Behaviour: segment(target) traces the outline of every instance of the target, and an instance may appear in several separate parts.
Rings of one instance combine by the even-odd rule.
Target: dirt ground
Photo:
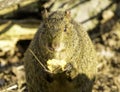
[[[114,25],[110,27],[112,27],[111,30],[105,33],[104,33],[92,41],[95,41],[95,46],[98,54],[99,64],[98,68],[98,72],[95,84],[93,90],[93,92],[120,92],[120,23],[119,21]],[[105,31],[106,27],[105,25],[105,29],[103,29],[100,31]],[[109,20],[108,25],[110,22]]]

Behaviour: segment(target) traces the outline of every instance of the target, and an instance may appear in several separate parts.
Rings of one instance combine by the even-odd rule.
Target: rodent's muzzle
[[[54,51],[59,52],[63,51],[65,49],[64,44],[65,43],[59,42],[61,43],[56,43],[52,42],[54,43],[49,43],[47,46],[50,51]]]

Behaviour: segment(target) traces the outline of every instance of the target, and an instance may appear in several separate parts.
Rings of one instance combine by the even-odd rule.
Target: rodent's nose
[[[58,44],[55,43],[51,45],[53,46],[51,47],[53,47],[55,51],[59,52],[63,50],[63,46],[64,47],[62,43],[56,43]]]
[[[59,52],[64,50],[64,44],[62,43],[53,43],[48,45],[49,50]]]

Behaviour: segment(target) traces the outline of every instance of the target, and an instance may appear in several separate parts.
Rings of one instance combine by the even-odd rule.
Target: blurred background
[[[71,12],[71,16],[76,22],[81,23],[88,33],[94,45],[97,52],[99,62],[98,69],[97,77],[93,88],[93,92],[120,92],[120,0],[0,0],[0,92],[28,92],[25,79],[25,75],[23,62],[22,60],[24,53],[37,30],[39,26],[42,22],[42,11],[46,8],[50,14],[54,11],[63,10],[63,11],[67,10]]]

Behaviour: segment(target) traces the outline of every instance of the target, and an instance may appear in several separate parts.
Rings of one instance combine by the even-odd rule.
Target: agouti
[[[95,50],[93,45],[87,33],[81,25],[77,23],[73,20],[72,19],[70,15],[70,12],[66,11],[67,12],[60,11],[56,11],[50,15],[44,14],[44,18],[39,29],[38,30],[26,52],[24,58],[27,85],[29,90],[29,92],[91,92],[97,68],[97,59]]]

